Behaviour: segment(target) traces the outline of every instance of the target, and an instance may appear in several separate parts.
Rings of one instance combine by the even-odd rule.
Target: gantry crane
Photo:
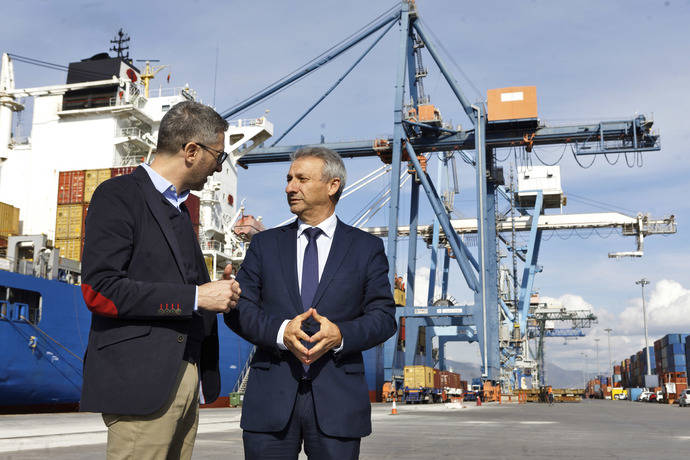
[[[598,319],[591,309],[573,309],[554,304],[540,303],[530,309],[530,325],[525,343],[529,338],[537,338],[536,369],[537,379],[540,387],[546,386],[544,352],[544,338],[549,337],[579,337],[584,336],[583,329],[591,327]],[[535,377],[533,373],[532,378],[534,383]],[[527,343],[524,348],[528,349]],[[547,322],[551,323],[548,327]]]

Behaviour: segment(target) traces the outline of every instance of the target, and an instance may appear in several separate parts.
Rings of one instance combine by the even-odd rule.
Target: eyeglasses
[[[198,142],[192,142],[213,154],[215,153],[214,157],[215,157],[216,161],[219,166],[227,159],[229,154],[223,151],[217,150],[207,146]],[[184,150],[189,143],[186,143],[182,147]]]

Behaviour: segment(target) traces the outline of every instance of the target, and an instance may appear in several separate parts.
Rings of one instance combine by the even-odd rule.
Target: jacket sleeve
[[[264,283],[261,264],[261,239],[258,235],[253,238],[236,278],[240,285],[241,295],[236,308],[225,314],[224,319],[227,326],[242,338],[255,345],[269,349],[276,348],[277,335],[283,320],[270,315],[261,308],[261,292]]]
[[[197,286],[182,283],[137,281],[128,277],[128,270],[136,243],[137,228],[137,209],[141,212],[150,212],[143,202],[139,207],[132,200],[132,195],[140,190],[133,183],[128,189],[122,184],[112,181],[106,181],[97,188],[90,203],[86,220],[86,230],[82,264],[82,292],[86,305],[94,314],[125,319],[139,319],[154,318],[158,320],[190,318],[193,312]]]
[[[362,308],[363,314],[355,319],[335,323],[339,328],[343,338],[343,348],[339,353],[345,354],[355,352],[360,352],[366,350],[382,343],[395,334],[397,327],[395,316],[395,306],[388,277],[388,263],[382,241],[377,238],[370,258],[367,263],[367,271],[364,289],[365,290]]]

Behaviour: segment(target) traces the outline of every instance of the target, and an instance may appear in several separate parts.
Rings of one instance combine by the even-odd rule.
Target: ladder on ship
[[[250,367],[251,362],[256,351],[256,346],[254,346],[250,352],[247,359],[245,364],[238,377],[238,379],[233,388],[233,392],[244,393],[247,385]]]

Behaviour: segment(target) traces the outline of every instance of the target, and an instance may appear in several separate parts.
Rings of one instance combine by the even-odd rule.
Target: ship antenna
[[[124,33],[122,28],[120,28],[115,38],[115,39],[109,41],[116,46],[111,47],[109,51],[113,51],[117,53],[116,57],[125,59],[129,61],[129,46],[123,46],[130,41],[130,37]]]

